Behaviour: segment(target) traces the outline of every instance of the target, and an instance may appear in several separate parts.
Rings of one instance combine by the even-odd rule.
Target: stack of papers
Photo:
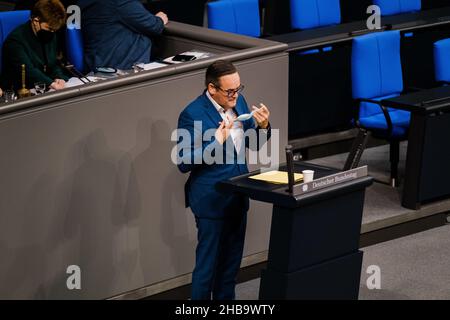
[[[150,70],[159,68],[164,67],[168,66],[167,65],[162,63],[156,62],[150,62],[152,63],[148,63],[144,65],[144,70]]]
[[[287,172],[274,170],[248,177],[251,179],[268,182],[270,183],[281,184],[288,184],[288,176]],[[303,179],[303,175],[298,173],[294,173],[294,178],[295,182],[301,181]]]
[[[134,64],[138,67],[145,71],[150,70],[156,69],[159,68],[168,66],[165,64],[157,62],[153,62],[149,63],[146,64],[144,63],[138,64]]]

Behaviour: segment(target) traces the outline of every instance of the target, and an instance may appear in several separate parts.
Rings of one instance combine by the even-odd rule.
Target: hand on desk
[[[50,84],[50,88],[56,90],[64,89],[65,87],[65,81],[61,79],[55,79],[53,83]]]
[[[269,121],[270,112],[266,106],[262,103],[260,103],[260,108],[255,107],[257,106],[252,106],[253,110],[253,116],[257,123],[260,128],[265,129],[268,127]]]

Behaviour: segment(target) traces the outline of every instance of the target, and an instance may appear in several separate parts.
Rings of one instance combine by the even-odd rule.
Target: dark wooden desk
[[[255,200],[272,203],[273,209],[267,268],[261,274],[260,299],[357,299],[358,297],[363,253],[359,249],[359,240],[364,202],[365,188],[373,183],[371,177],[363,176],[328,186],[329,176],[339,172],[335,169],[300,162],[295,164],[294,171],[299,172],[306,169],[315,170],[315,183],[324,188],[316,190],[311,184],[305,190],[305,185],[299,185],[297,191],[294,187],[294,195],[287,192],[287,186],[252,180],[248,177],[260,172],[255,172],[218,183],[217,188],[222,192],[239,193],[244,194]],[[305,192],[309,187],[310,193]],[[323,180],[327,181],[324,186]]]
[[[288,44],[289,48],[288,51],[301,50],[324,45],[329,45],[352,40],[356,36],[372,32],[366,28],[366,20],[348,23],[335,25],[319,28],[304,30],[270,37],[267,39]],[[382,17],[381,22],[382,27],[389,30],[411,31],[450,23],[450,6],[444,8],[434,9],[430,10],[392,16]]]
[[[290,10],[289,1],[285,0],[260,0],[261,8],[264,8],[265,13],[264,17],[265,25],[265,33],[276,35],[277,34],[282,34],[292,32],[290,21]],[[366,19],[368,15],[366,11],[368,7],[373,4],[373,0],[346,0],[344,1],[340,1],[340,4],[342,23],[347,23]],[[449,6],[448,0],[422,0],[422,11],[426,11]]]
[[[419,209],[422,203],[450,196],[450,86],[446,86],[420,91],[381,101],[387,107],[411,111],[411,118],[409,132],[405,176],[402,203],[404,207],[412,209]]]

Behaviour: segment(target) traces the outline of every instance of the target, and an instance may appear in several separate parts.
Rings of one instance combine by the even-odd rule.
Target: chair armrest
[[[366,98],[357,98],[356,101],[361,102],[367,102],[376,104],[380,106],[382,105],[380,101],[375,100]]]
[[[362,98],[358,98],[357,101],[362,102],[367,102],[377,104],[381,109],[386,120],[387,125],[387,129],[389,136],[391,136],[393,132],[393,127],[392,120],[386,107],[382,105],[381,101],[374,100],[372,99]],[[359,126],[360,128],[359,115],[357,121],[356,119],[357,124],[358,128]]]

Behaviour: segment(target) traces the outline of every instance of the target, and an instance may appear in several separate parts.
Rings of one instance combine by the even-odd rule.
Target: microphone
[[[288,181],[288,192],[292,194],[293,193],[294,179],[294,164],[292,146],[288,144],[285,148],[286,156],[287,167]]]
[[[74,65],[70,64],[69,64],[65,66],[66,70],[68,70],[71,74],[72,75],[80,79],[83,83],[84,84],[92,82],[87,76],[85,76],[74,67]]]

